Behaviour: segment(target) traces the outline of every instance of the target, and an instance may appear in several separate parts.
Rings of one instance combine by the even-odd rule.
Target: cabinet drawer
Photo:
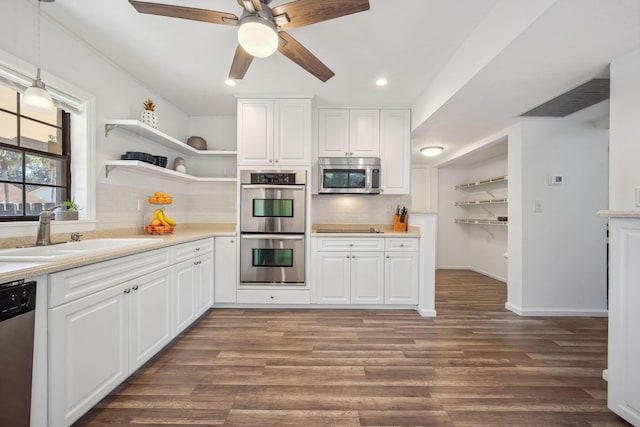
[[[48,307],[51,308],[124,282],[161,269],[170,265],[169,249],[159,249],[152,251],[128,256],[55,273],[49,275],[49,300]]]
[[[173,258],[175,264],[202,254],[212,252],[214,247],[213,238],[210,238],[182,244],[178,245],[172,247],[173,253]]]
[[[419,251],[419,238],[385,238],[385,251]]]
[[[262,289],[258,290],[237,290],[237,303],[275,304],[310,304],[310,294],[309,290],[293,290],[285,289],[271,290]]]
[[[384,239],[380,238],[317,238],[317,250],[322,251],[342,251],[346,250],[351,251],[351,250],[366,251],[384,251]]]

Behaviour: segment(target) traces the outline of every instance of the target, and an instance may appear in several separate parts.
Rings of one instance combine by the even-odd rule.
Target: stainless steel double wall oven
[[[240,248],[240,285],[293,286],[304,286],[305,280],[306,179],[306,171],[247,171],[241,171],[240,224],[241,239]]]

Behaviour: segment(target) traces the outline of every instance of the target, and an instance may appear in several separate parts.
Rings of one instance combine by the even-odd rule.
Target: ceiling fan
[[[254,57],[266,57],[278,50],[288,58],[324,82],[335,75],[330,69],[300,43],[284,30],[296,28],[364,11],[369,9],[369,0],[297,0],[272,8],[268,7],[272,0],[236,0],[244,8],[241,17],[228,13],[188,7],[129,0],[135,9],[141,13],[193,20],[225,25],[238,26],[238,43],[229,74],[229,78],[236,80],[243,78]]]

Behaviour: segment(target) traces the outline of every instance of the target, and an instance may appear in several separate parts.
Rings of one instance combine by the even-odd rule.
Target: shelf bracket
[[[483,226],[481,224],[480,228],[486,232],[492,239],[495,237],[493,233],[492,233]]]
[[[495,195],[490,192],[491,191],[485,190],[486,193],[494,200],[496,199]]]
[[[120,125],[116,124],[105,124],[105,137],[107,137],[110,131],[114,128],[118,127]]]
[[[118,166],[110,165],[105,165],[105,178],[108,178],[109,176],[110,171],[111,171],[117,167]]]

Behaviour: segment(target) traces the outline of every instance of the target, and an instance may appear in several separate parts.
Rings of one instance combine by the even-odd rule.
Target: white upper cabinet
[[[410,110],[381,110],[380,115],[380,146],[381,168],[381,188],[384,194],[410,194],[410,179],[411,175],[410,164]]]
[[[350,110],[349,115],[349,120],[350,124],[349,131],[349,139],[350,145],[349,156],[358,157],[380,157],[380,114],[379,110],[367,109],[361,110]]]
[[[380,157],[380,117],[378,109],[320,109],[318,120],[318,157]]]
[[[303,98],[295,99],[259,99],[239,99],[237,104],[238,136],[238,165],[271,166],[289,165],[308,166],[311,162],[310,154],[311,144],[311,100]]]

